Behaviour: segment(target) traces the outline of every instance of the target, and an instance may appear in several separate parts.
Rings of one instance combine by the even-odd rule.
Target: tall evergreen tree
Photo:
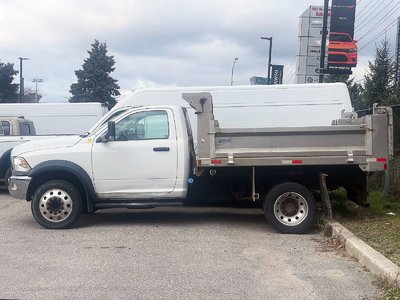
[[[14,64],[8,63],[5,64],[0,61],[0,103],[7,103],[18,102],[18,93],[17,93],[19,85],[17,84],[13,84],[12,81],[14,80],[14,76],[18,74],[18,71],[14,70]]]
[[[115,70],[114,65],[115,64],[114,57],[107,55],[107,48],[106,43],[100,43],[97,39],[91,46],[93,47],[88,51],[89,57],[85,59],[81,70],[76,70],[75,73],[77,77],[77,83],[73,83],[70,88],[70,92],[73,96],[68,100],[71,102],[100,102],[105,104],[111,109],[116,103],[115,97],[119,95],[119,86],[116,80],[109,75]]]
[[[395,84],[394,80],[395,72],[395,64],[393,58],[390,53],[390,43],[385,39],[380,46],[376,48],[376,52],[374,62],[369,62],[369,73],[365,77],[364,94],[365,108],[370,108],[374,103],[383,104],[383,105],[387,104],[394,95],[395,91]]]

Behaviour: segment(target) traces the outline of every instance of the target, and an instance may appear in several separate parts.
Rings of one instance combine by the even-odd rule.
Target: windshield
[[[85,137],[87,136],[97,128],[101,126],[111,120],[114,119],[120,115],[125,112],[130,108],[128,107],[124,107],[126,108],[122,108],[111,113],[105,118],[102,119],[97,123],[88,131],[82,135],[81,136],[81,137]]]
[[[350,36],[345,34],[331,34],[329,38],[330,41],[345,42],[352,42],[352,40]]]

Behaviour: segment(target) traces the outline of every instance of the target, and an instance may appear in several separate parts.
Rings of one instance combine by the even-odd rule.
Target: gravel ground
[[[265,220],[261,210],[252,208],[210,208],[200,207],[160,208],[149,210],[106,210],[83,216],[75,229],[65,230],[46,230],[36,223],[31,215],[29,203],[13,199],[4,192],[0,196],[0,269],[1,275],[0,298],[41,299],[45,298],[100,299],[283,299],[287,298],[304,299],[376,299],[380,294],[371,282],[375,279],[352,259],[334,249],[318,230],[306,235],[281,235],[271,228]]]

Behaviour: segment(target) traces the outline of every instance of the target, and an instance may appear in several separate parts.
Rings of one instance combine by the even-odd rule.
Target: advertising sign
[[[313,83],[318,82],[318,75],[320,71],[320,62],[322,38],[322,33],[324,9],[322,6],[317,6],[311,5],[302,14],[299,21],[298,44],[296,70],[296,83]],[[330,32],[330,10],[328,10],[328,26],[327,31]]]
[[[309,15],[310,18],[322,18],[324,14],[324,10],[322,6],[310,6]],[[328,11],[329,15],[330,15],[330,10],[329,13]],[[321,26],[322,28],[322,24],[321,22]]]
[[[332,0],[331,19],[331,31],[336,32],[347,33],[353,40],[354,34],[355,13],[356,5],[356,0]]]
[[[272,84],[282,84],[283,78],[283,72],[284,66],[282,65],[272,65]]]
[[[328,73],[343,74],[351,74],[351,68],[356,67],[358,54],[357,41],[353,40],[354,34],[354,26],[355,18],[356,0],[332,0],[331,17],[328,52]]]

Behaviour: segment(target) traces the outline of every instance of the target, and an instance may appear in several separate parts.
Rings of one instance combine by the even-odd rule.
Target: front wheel
[[[76,187],[67,181],[58,180],[54,180],[42,184],[36,191],[31,202],[31,210],[36,221],[45,228],[54,229],[61,229],[71,227],[75,221],[79,218],[82,212],[82,201],[81,196]]]
[[[317,212],[316,202],[311,192],[305,187],[299,184],[291,182],[279,184],[273,187],[267,195],[264,204],[264,213],[266,218],[274,228],[282,233],[299,234],[304,233],[309,230],[315,221]]]

